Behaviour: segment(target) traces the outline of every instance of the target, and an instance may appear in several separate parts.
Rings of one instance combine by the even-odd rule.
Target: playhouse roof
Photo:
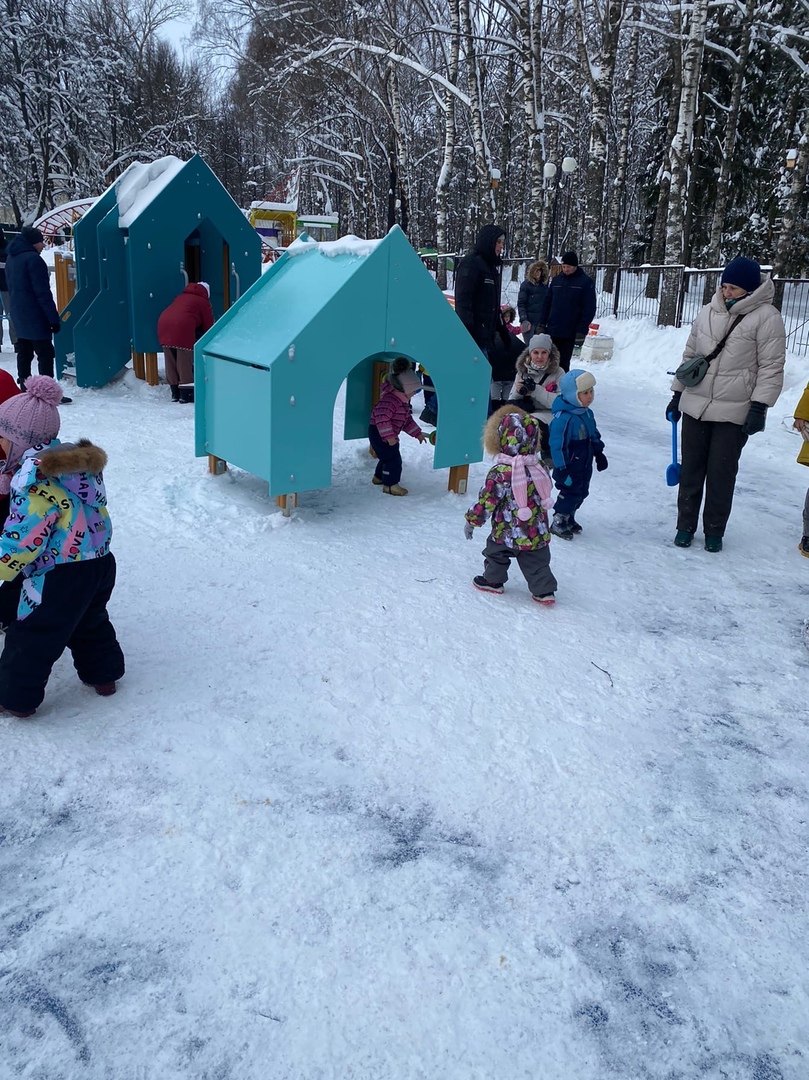
[[[119,212],[119,228],[129,228],[134,221],[181,171],[187,163],[174,156],[167,156],[148,163],[134,162],[114,184]]]

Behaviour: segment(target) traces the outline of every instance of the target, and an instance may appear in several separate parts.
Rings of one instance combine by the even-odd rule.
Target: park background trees
[[[22,222],[61,201],[101,192],[133,160],[200,152],[241,206],[264,197],[292,173],[300,173],[300,204],[310,212],[338,211],[342,231],[378,236],[397,221],[416,245],[464,251],[479,225],[496,218],[506,229],[510,254],[543,258],[575,245],[586,262],[715,265],[742,250],[788,275],[809,272],[809,11],[806,0],[658,3],[623,0],[389,0],[367,6],[354,0],[203,0],[187,13],[190,43],[182,55],[160,35],[183,11],[179,0],[3,0],[5,30],[0,45],[0,200]],[[562,171],[564,158],[576,160],[576,171]]]

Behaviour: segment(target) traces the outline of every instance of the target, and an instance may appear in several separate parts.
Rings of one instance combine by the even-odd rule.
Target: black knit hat
[[[24,226],[20,231],[20,235],[33,246],[39,243],[44,243],[44,238],[41,232],[33,226]]]
[[[567,265],[578,267],[579,261],[577,253],[573,251],[567,251],[562,253],[561,258],[561,263]]]

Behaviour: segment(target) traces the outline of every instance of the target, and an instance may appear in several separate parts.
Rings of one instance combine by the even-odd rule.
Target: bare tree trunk
[[[799,231],[800,219],[799,211],[801,199],[806,189],[809,166],[809,107],[805,106],[803,110],[802,127],[798,148],[798,157],[791,175],[791,181],[782,217],[782,225],[773,265],[774,274],[778,276],[789,276],[790,272],[799,270],[800,266],[793,266],[793,258],[797,259],[797,251],[793,256],[793,249]]]
[[[605,247],[605,261],[608,265],[604,275],[603,291],[612,293],[614,273],[611,265],[618,262],[622,255],[621,230],[621,217],[626,185],[632,115],[639,49],[639,27],[632,26],[624,76],[624,91],[619,126],[616,169],[608,214],[608,223]],[[632,22],[637,22],[639,15],[639,7],[634,7],[632,11]]]
[[[712,222],[707,254],[709,265],[718,266],[722,256],[721,243],[727,207],[729,202],[731,173],[733,168],[739,120],[742,89],[747,69],[753,26],[757,9],[757,0],[746,0],[741,28],[742,36],[737,59],[734,69],[730,103],[725,129],[719,175],[717,181]]]
[[[504,94],[504,103],[500,163],[501,177],[498,187],[494,190],[495,218],[506,228],[510,210],[509,199],[511,164],[511,144],[512,138],[511,105],[514,97],[516,66],[514,52],[508,56]],[[522,230],[520,222],[508,238],[509,247],[515,252],[522,243]]]
[[[665,264],[681,264],[684,256],[684,220],[689,168],[696,115],[700,72],[702,64],[707,16],[708,0],[693,0],[689,33],[683,56],[682,80],[676,133],[671,144],[671,176],[666,231]],[[673,325],[676,319],[677,298],[672,290],[667,290],[661,299],[658,317],[659,325]]]
[[[444,92],[444,149],[442,165],[436,187],[436,246],[439,254],[447,253],[448,195],[453,173],[456,138],[456,97],[449,89]],[[459,0],[450,0],[450,61],[447,76],[450,83],[454,85],[458,81],[460,44],[459,23]],[[441,259],[437,261],[437,282],[442,289],[447,288],[447,273],[446,260]]]
[[[603,221],[604,187],[607,150],[607,128],[610,100],[612,95],[618,42],[623,11],[623,0],[609,0],[604,9],[598,30],[598,52],[593,58],[588,54],[582,0],[573,0],[576,31],[581,69],[585,74],[590,90],[590,137],[585,185],[586,201],[580,251],[582,261],[589,264],[597,262]]]
[[[677,127],[679,98],[680,94],[680,49],[676,46],[671,48],[672,80],[670,91],[664,157],[661,166],[657,202],[653,226],[651,247],[647,261],[652,265],[658,265],[663,262],[665,255],[665,229],[668,212],[668,205],[670,181],[670,149]],[[647,278],[646,298],[657,298],[660,293],[660,272],[650,272]]]
[[[542,218],[545,202],[543,185],[544,141],[544,78],[542,66],[542,42],[540,30],[542,24],[543,0],[520,0],[518,32],[521,43],[521,85],[523,100],[524,124],[529,172],[529,195],[528,222],[525,251],[534,259],[540,255],[543,230]]]
[[[484,115],[483,86],[484,78],[475,43],[469,0],[459,0],[459,16],[465,51],[468,91],[475,166],[475,191],[470,209],[473,232],[481,226],[483,217],[494,214],[493,190],[490,185],[490,154],[486,139]]]

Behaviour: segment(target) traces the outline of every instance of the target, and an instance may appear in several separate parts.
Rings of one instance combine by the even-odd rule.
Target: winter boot
[[[555,603],[555,594],[546,594],[541,596],[533,595],[532,597],[534,601],[544,606],[553,606]]]
[[[171,393],[171,401],[175,403],[180,403],[179,384],[169,384],[169,388]]]
[[[721,551],[723,546],[723,541],[722,537],[706,535],[704,545],[706,551],[713,553],[717,553]]]
[[[798,549],[803,556],[809,557],[809,535],[804,535],[801,540],[798,546]]]
[[[428,425],[437,426],[437,414],[433,409],[426,405],[419,417],[420,421]]]
[[[92,687],[99,696],[105,697],[114,695],[116,692],[116,684],[114,681],[109,683],[99,684],[92,684]]]
[[[475,576],[472,582],[475,588],[481,591],[498,594],[502,594],[504,592],[504,588],[502,584],[488,582],[483,576]]]
[[[384,486],[384,481],[375,475],[372,475],[372,484],[376,486]]]
[[[33,710],[25,712],[20,712],[0,706],[0,713],[12,716],[16,718],[25,719],[29,718],[34,715],[36,710]]]
[[[680,529],[676,533],[674,541],[675,546],[686,548],[691,546],[694,533],[688,530]]]
[[[581,526],[575,519],[573,514],[570,515],[569,524],[571,529],[574,535],[578,535],[583,531]]]
[[[194,404],[194,387],[179,387],[178,390],[179,397],[178,398],[179,403]]]
[[[383,493],[396,496],[405,496],[408,494],[408,490],[397,483],[389,486],[383,484]]]
[[[553,521],[550,527],[550,532],[561,539],[568,540],[573,540],[574,532],[571,526],[570,519],[570,515],[555,513]]]

